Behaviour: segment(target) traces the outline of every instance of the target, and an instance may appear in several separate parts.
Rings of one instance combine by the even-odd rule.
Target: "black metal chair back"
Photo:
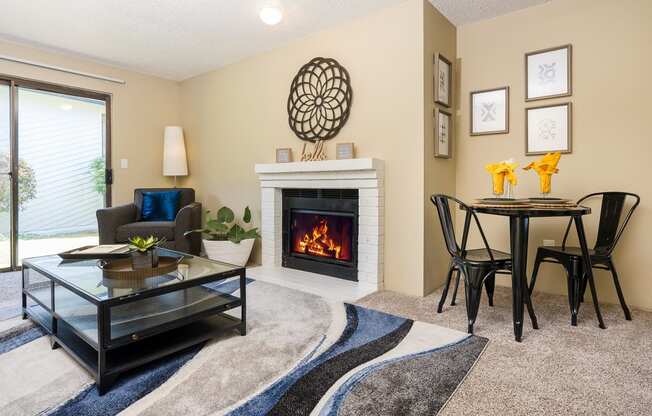
[[[604,256],[610,256],[623,233],[633,213],[640,202],[640,197],[636,194],[624,192],[597,192],[585,196],[577,201],[578,205],[591,198],[598,196],[602,198],[599,222],[596,242],[594,247],[595,253]],[[565,247],[572,221],[571,219],[566,230],[561,247]],[[625,205],[629,198],[633,201],[623,218],[622,216]]]
[[[468,205],[456,198],[442,194],[431,195],[431,199],[437,210],[447,248],[452,257],[460,259],[464,258],[466,254],[466,246],[472,217],[478,229],[489,257],[492,263],[495,261],[494,257],[482,228],[476,214]],[[461,246],[458,244],[455,231],[454,224],[452,218],[449,200],[463,209],[465,213],[465,219],[463,229]]]

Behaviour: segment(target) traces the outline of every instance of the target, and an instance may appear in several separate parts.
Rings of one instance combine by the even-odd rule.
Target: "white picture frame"
[[[525,122],[526,136],[526,155],[530,156],[546,154],[550,152],[571,153],[572,149],[572,103],[565,103],[526,108]]]
[[[452,158],[453,142],[453,123],[452,114],[446,111],[436,108],[434,111],[434,135],[435,147],[434,145],[435,152],[434,157],[448,159]]]
[[[287,163],[292,162],[292,150],[289,148],[279,148],[277,149],[276,150],[276,163]]]
[[[474,91],[470,93],[470,107],[471,111],[470,124],[470,136],[476,136],[498,134],[505,134],[509,133],[509,86],[495,88],[484,90]]]
[[[435,102],[446,107],[451,107],[452,99],[452,76],[453,70],[451,61],[438,52],[433,57],[433,93]]]
[[[336,159],[338,160],[349,159],[353,159],[355,156],[354,143],[336,143]]]
[[[552,98],[572,96],[572,44],[561,46],[525,53],[525,71],[526,79],[525,102]]]

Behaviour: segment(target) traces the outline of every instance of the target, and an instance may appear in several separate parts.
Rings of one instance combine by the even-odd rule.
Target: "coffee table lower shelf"
[[[242,336],[246,330],[241,320],[221,312],[180,327],[120,347],[105,351],[105,365],[101,375],[98,371],[98,351],[92,347],[78,336],[72,328],[64,320],[58,320],[56,334],[52,334],[52,328],[48,325],[44,325],[47,321],[42,314],[28,308],[24,311],[35,322],[41,325],[50,334],[52,349],[62,347],[80,364],[95,377],[100,395],[105,394],[120,374],[132,369],[207,341],[219,335],[232,330],[238,330]]]

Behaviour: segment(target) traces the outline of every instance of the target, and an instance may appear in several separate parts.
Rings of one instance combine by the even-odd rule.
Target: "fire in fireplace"
[[[291,234],[293,243],[292,248],[293,252],[308,255],[333,259],[347,262],[352,260],[351,246],[352,242],[352,232],[353,220],[351,217],[328,214],[322,214],[306,212],[294,212],[292,216]]]
[[[282,266],[343,278],[349,280],[357,280],[358,189],[283,189],[283,243]]]

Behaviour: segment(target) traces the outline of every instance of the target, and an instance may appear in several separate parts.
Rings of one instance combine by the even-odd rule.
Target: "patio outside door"
[[[53,254],[79,247],[98,243],[96,210],[106,206],[110,199],[109,144],[109,96],[102,94],[24,80],[9,80],[0,86],[0,215],[0,269],[17,269],[25,258]]]

